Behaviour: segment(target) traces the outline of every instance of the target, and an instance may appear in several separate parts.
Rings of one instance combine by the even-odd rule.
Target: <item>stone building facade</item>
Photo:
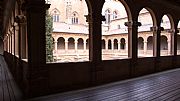
[[[53,50],[54,57],[55,62],[72,62],[85,61],[89,61],[89,25],[87,20],[88,10],[85,0],[48,0],[51,5],[49,11],[53,19],[53,27],[54,29],[52,34],[54,42],[54,52]],[[102,10],[102,14],[106,18],[102,22],[102,59],[104,60],[119,59],[128,58],[128,28],[125,24],[125,22],[128,22],[128,16],[126,10],[124,6],[120,1],[116,0],[106,0],[103,6]],[[153,32],[151,28],[153,25],[153,19],[149,11],[144,8],[139,14],[138,20],[141,24],[138,29],[138,57],[153,57]],[[172,34],[170,22],[168,15],[164,15],[162,19],[161,25],[164,29],[161,35],[161,56],[171,55],[171,32]],[[178,45],[178,51],[180,48]]]

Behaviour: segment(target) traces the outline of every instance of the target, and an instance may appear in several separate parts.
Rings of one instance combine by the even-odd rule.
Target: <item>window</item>
[[[115,10],[113,13],[113,19],[117,19],[117,12]]]
[[[109,24],[110,22],[111,17],[109,8],[108,10],[105,11],[105,17],[106,19],[105,24]]]
[[[60,18],[59,17],[59,11],[56,9],[54,9],[51,13],[51,14],[53,18],[53,22],[59,22]]]
[[[75,12],[74,11],[72,18],[72,24],[78,24],[78,16],[76,15],[79,15]]]

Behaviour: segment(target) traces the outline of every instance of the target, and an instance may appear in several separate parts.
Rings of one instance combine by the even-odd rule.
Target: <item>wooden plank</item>
[[[2,73],[3,72],[2,70],[2,66],[1,63],[2,65],[1,60],[0,58],[0,101],[3,101],[3,86]]]
[[[28,100],[31,101],[49,101],[53,100],[62,101],[152,101],[174,101],[172,100],[180,101],[180,76],[180,69],[176,70],[178,71],[175,71],[158,75],[153,76],[135,80],[122,83],[120,81],[119,85],[118,83],[106,86],[98,87],[90,89],[87,89],[79,91],[75,91],[62,94],[58,94],[50,96],[46,96],[34,99]]]

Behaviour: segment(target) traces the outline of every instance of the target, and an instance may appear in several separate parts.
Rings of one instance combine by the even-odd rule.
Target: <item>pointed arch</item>
[[[56,8],[54,8],[50,13],[53,19],[53,22],[59,22],[60,18],[60,11]]]
[[[79,20],[79,16],[78,12],[74,11],[72,14],[72,24],[78,24]]]

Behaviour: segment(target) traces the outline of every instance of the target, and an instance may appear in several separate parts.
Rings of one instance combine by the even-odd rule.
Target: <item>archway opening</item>
[[[139,23],[140,21],[141,25],[138,29],[138,57],[148,57],[153,56],[153,48],[152,50],[153,45],[152,41],[153,37],[153,32],[150,31],[151,27],[153,27],[153,18],[151,13],[153,13],[149,11],[152,11],[148,8],[144,8],[139,12],[138,21]],[[148,43],[148,39],[150,37],[149,41]]]
[[[144,48],[144,39],[141,37],[139,37],[138,40],[138,56],[144,56],[144,50],[143,52]]]
[[[89,49],[89,39],[87,39],[86,42],[86,49]]]
[[[111,40],[108,40],[108,48],[109,50],[112,49],[112,45]]]
[[[102,41],[101,39],[102,49],[105,49],[105,40],[103,39]]]
[[[53,28],[52,34],[51,34],[55,40],[53,41],[58,43],[56,44],[58,45],[53,45],[55,46],[53,53],[54,58],[57,59],[57,62],[66,62],[68,61],[64,61],[64,59],[67,60],[69,61],[67,62],[75,62],[90,61],[86,59],[89,59],[89,43],[86,39],[90,38],[89,37],[89,25],[86,19],[85,15],[88,15],[90,8],[88,10],[87,1],[85,0],[51,0],[51,1],[47,3],[51,4],[51,5],[48,11],[49,11],[49,15],[51,16]],[[63,38],[59,39],[58,38],[59,36]],[[54,51],[56,49],[59,51]]]
[[[164,15],[161,20],[161,27],[165,28],[164,29],[164,31],[161,31],[161,39],[160,44],[161,42],[160,46],[161,44],[160,49],[160,55],[163,56],[172,55],[171,51],[172,52],[171,46],[172,40],[171,41],[172,36],[171,27],[170,19],[168,15]]]
[[[153,37],[151,36],[149,36],[147,40],[147,50],[151,50],[152,52],[153,48]]]
[[[124,50],[125,48],[125,39],[123,38],[121,38],[120,42],[120,46],[121,48],[120,49]]]
[[[114,39],[114,50],[117,50],[118,48],[118,40],[116,39]]]
[[[179,31],[179,33],[177,33],[177,55],[180,55],[180,20],[177,27],[177,28]]]
[[[59,37],[61,38],[58,38],[57,43],[57,48],[58,50],[62,50],[65,49],[65,39],[63,37]]]
[[[82,49],[80,50],[84,49],[83,39],[81,38],[79,38],[78,41],[78,49]]]
[[[116,0],[105,0],[105,2],[102,9],[102,15],[106,16],[105,17],[105,21],[102,22],[102,37],[105,41],[105,50],[103,46],[102,50],[103,48],[102,55],[102,60],[106,60],[121,59],[128,58],[128,47],[126,47],[125,48],[125,43],[123,39],[123,42],[120,42],[122,37],[128,39],[128,30],[127,26],[124,25],[125,22],[128,22],[129,18],[130,19],[128,15],[128,8],[125,2]],[[127,51],[123,51],[120,49],[125,49],[126,48]],[[127,42],[129,41],[127,40],[126,40]],[[126,45],[128,46],[128,44]]]
[[[68,41],[68,49],[71,49],[69,50],[75,49],[75,40],[73,38],[69,38]]]
[[[166,36],[162,35],[161,38],[161,42],[160,46],[162,47],[160,47],[161,51],[161,56],[166,56],[168,53],[167,49],[168,51],[168,38]]]

